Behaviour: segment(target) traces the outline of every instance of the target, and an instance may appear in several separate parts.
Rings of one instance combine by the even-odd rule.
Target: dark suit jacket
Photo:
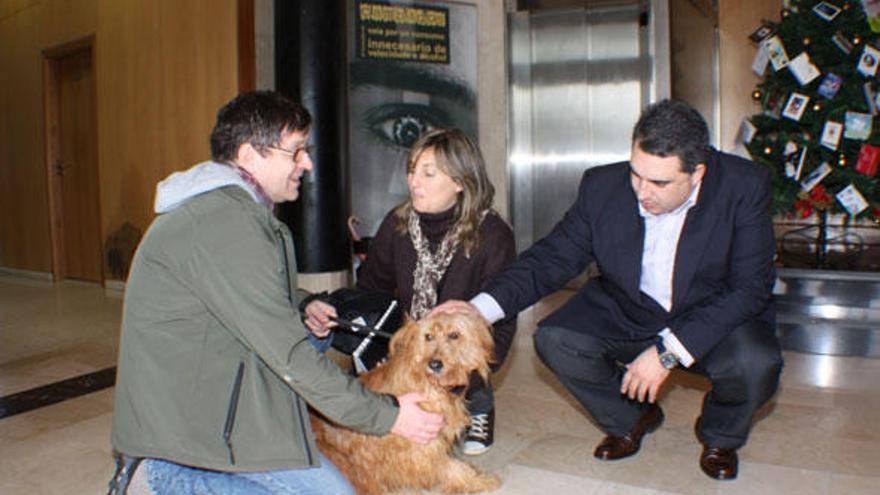
[[[775,315],[771,303],[775,272],[773,261],[775,249],[770,210],[771,183],[768,171],[747,160],[712,150],[696,204],[687,214],[677,249],[673,277],[673,302],[669,313],[640,289],[641,261],[645,228],[631,184],[629,163],[625,162],[589,169],[584,174],[576,201],[550,234],[521,254],[516,261],[491,281],[484,289],[498,302],[507,315],[515,314],[548,294],[561,288],[595,260],[602,275],[586,283],[565,305],[539,323],[543,326],[558,326],[603,337],[627,340],[649,338],[667,326],[698,361],[733,329],[747,322],[757,320],[765,322],[769,331],[775,331]]]

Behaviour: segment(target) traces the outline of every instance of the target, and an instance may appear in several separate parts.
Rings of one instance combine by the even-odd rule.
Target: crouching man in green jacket
[[[354,493],[344,476],[316,448],[308,417],[307,404],[339,424],[370,434],[396,434],[421,443],[436,437],[444,417],[418,408],[422,397],[413,393],[396,397],[380,395],[367,390],[314,348],[297,312],[299,298],[293,243],[288,228],[273,216],[273,203],[296,200],[302,174],[313,167],[307,146],[310,117],[306,109],[274,92],[251,92],[236,97],[220,110],[211,137],[211,160],[170,176],[158,185],[155,206],[157,217],[146,233],[135,256],[126,289],[112,429],[112,445],[119,454],[110,492],[124,493],[132,474],[139,489],[159,494],[220,493],[227,494]]]

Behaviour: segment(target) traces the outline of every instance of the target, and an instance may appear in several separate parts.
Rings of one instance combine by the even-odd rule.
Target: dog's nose
[[[439,360],[435,359],[430,361],[428,366],[432,371],[437,372],[441,371],[443,368],[443,362]]]

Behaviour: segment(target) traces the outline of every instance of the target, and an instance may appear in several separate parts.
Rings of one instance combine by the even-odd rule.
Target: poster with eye
[[[409,197],[407,181],[407,160],[410,149],[420,136],[436,128],[459,128],[477,141],[477,5],[453,1],[351,0],[349,60],[349,171],[351,214],[359,220],[356,230],[362,236],[374,236],[386,213]]]

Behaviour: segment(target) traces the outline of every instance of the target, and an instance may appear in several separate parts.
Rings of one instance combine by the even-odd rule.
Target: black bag
[[[387,357],[390,336],[399,329],[403,322],[403,313],[397,300],[389,293],[369,290],[342,288],[326,297],[326,301],[336,308],[339,328],[333,334],[332,346],[339,351],[352,356],[356,373],[360,374],[373,368]]]

